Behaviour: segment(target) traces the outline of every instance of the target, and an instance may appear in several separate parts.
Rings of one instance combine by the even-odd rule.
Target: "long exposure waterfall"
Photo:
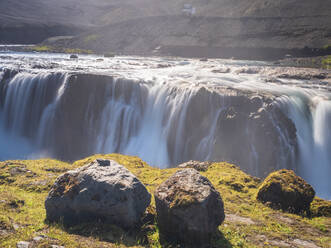
[[[329,179],[331,175],[331,101],[330,93],[324,83],[317,87],[296,87],[304,81],[287,79],[262,80],[257,74],[223,73],[217,78],[211,73],[199,81],[199,76],[194,78],[199,82],[192,82],[183,71],[175,72],[169,67],[162,70],[168,70],[168,76],[159,73],[161,67],[155,73],[145,79],[139,76],[93,72],[81,72],[77,70],[22,70],[2,68],[0,74],[0,160],[50,157],[70,161],[96,153],[120,153],[138,156],[152,165],[165,168],[190,160],[230,161],[234,163],[253,175],[262,177],[273,170],[281,168],[294,169],[314,186],[320,196],[331,199],[331,183]],[[113,71],[121,71],[121,68],[112,67]],[[180,62],[178,66],[185,67],[186,63]],[[144,71],[149,75],[153,69]]]

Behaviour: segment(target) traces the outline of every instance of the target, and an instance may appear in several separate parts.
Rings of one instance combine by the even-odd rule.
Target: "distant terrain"
[[[111,52],[127,54],[157,54],[206,57],[250,57],[253,53],[256,58],[277,58],[289,53],[295,56],[325,55],[331,52],[320,49],[331,44],[331,2],[323,0],[310,1],[310,0],[195,0],[188,1],[176,0],[163,1],[159,0],[80,0],[64,0],[52,1],[32,0],[28,1],[12,0],[0,2],[0,43],[39,43],[50,37],[63,36],[59,39],[51,39],[44,42],[47,46],[87,49],[102,53]],[[195,8],[196,12],[194,16],[187,16],[182,13],[184,4],[189,4]]]

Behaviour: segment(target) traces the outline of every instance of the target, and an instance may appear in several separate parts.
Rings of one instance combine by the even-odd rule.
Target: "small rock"
[[[66,248],[64,246],[52,245],[51,244],[51,248]]]
[[[101,219],[105,222],[127,228],[134,226],[139,221],[150,202],[151,197],[144,185],[130,172],[126,168],[114,161],[98,159],[91,163],[75,170],[69,171],[57,178],[56,182],[51,189],[45,203],[47,219],[50,221],[58,221],[63,220],[63,224],[70,225]]]
[[[202,162],[190,160],[190,161],[183,163],[177,166],[180,168],[191,168],[195,169],[199,171],[207,171],[208,167],[213,163],[209,162]]]
[[[78,59],[78,55],[75,54],[71,54],[73,55],[70,55],[70,59]]]
[[[241,68],[235,71],[236,74],[258,74],[261,70],[261,68],[255,67],[245,67]]]
[[[14,167],[9,170],[11,176],[14,176],[22,174],[28,173],[28,170],[24,167]]]
[[[160,234],[167,239],[176,241],[191,247],[202,247],[209,244],[211,235],[216,232],[219,225],[223,222],[225,217],[222,198],[212,185],[208,179],[199,174],[195,169],[187,168],[177,172],[159,186],[154,193],[155,197],[156,205],[157,218]]]
[[[314,189],[300,177],[296,175],[293,171],[284,169],[272,173],[266,178],[260,187],[257,196],[258,200],[271,206],[271,207],[283,209],[285,211],[296,213],[300,213],[304,211],[309,211],[311,203],[315,195]]]
[[[115,54],[113,53],[108,53],[104,54],[105,59],[106,58],[110,58],[115,57]]]
[[[22,241],[18,242],[16,246],[18,247],[16,248],[29,248],[31,243],[26,241]]]
[[[300,247],[311,248],[321,248],[315,244],[315,243],[308,241],[298,239],[294,239],[296,240],[293,240],[293,244]]]
[[[46,238],[48,238],[44,235],[40,235],[35,237],[34,236],[33,241],[38,242]]]
[[[15,223],[12,225],[15,231],[19,229],[20,227],[21,229],[21,226]]]
[[[210,72],[214,73],[229,73],[231,71],[230,68],[217,68],[219,69],[215,69]]]

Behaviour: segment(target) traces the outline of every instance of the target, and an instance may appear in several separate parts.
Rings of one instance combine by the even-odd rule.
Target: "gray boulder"
[[[199,171],[207,171],[209,167],[211,164],[211,162],[203,162],[191,160],[190,161],[183,163],[177,166],[180,168],[191,168],[195,169]]]
[[[178,242],[189,247],[199,247],[208,246],[210,241],[211,235],[216,232],[219,225],[223,222],[225,217],[223,203],[221,196],[215,189],[207,178],[201,175],[195,169],[187,168],[177,172],[159,186],[154,193],[155,197],[158,224],[161,236],[167,240]]]
[[[133,226],[138,223],[145,210],[150,203],[151,197],[144,185],[130,172],[126,168],[114,161],[97,159],[91,163],[75,170],[69,171],[58,177],[55,183],[52,187],[45,202],[47,220],[52,221],[62,221],[66,225],[70,225],[100,219],[104,222],[115,224],[124,228],[128,228]]]

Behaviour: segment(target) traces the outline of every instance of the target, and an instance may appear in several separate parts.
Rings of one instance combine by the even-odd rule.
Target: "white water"
[[[288,142],[288,134],[277,124],[276,115],[269,114],[282,146],[276,168],[293,168],[289,161],[295,162],[298,173],[313,185],[319,196],[331,199],[331,184],[329,179],[331,175],[331,97],[328,86],[307,80],[280,79],[271,83],[266,83],[264,75],[235,73],[217,74],[210,72],[216,67],[230,67],[232,72],[242,67],[241,63],[217,60],[204,63],[194,60],[184,61],[171,59],[143,58],[121,58],[97,62],[95,57],[84,57],[80,62],[68,60],[63,55],[45,56],[17,54],[11,58],[5,58],[2,67],[17,68],[18,63],[24,71],[11,78],[7,84],[6,92],[0,100],[0,160],[20,158],[57,157],[55,146],[59,135],[56,131],[62,123],[65,109],[60,108],[66,98],[68,83],[71,73],[80,71],[114,75],[105,89],[105,103],[100,111],[93,105],[94,101],[87,100],[85,116],[82,116],[81,125],[85,130],[90,153],[109,153],[116,152],[138,156],[149,163],[163,168],[178,162],[182,162],[190,158],[202,160],[214,159],[213,151],[219,130],[218,121],[232,103],[228,96],[208,97],[209,107],[207,112],[198,112],[201,116],[192,119],[191,105],[202,84],[216,91],[229,87],[240,91],[245,90],[256,92],[263,95],[270,94],[276,97],[275,102],[294,123],[297,131],[298,149],[298,158],[295,160],[293,148]],[[257,161],[261,155],[252,139],[250,150],[248,170],[253,174],[259,174],[260,166]],[[139,86],[120,91],[120,86],[127,83]],[[44,65],[47,69],[32,69],[31,64]],[[169,68],[158,69],[157,64],[170,64]],[[247,129],[245,134],[250,137],[251,130]],[[73,146],[78,141],[69,139]],[[69,124],[68,128],[79,129]],[[61,68],[62,73],[54,73]],[[264,66],[257,63],[253,66]],[[99,97],[91,95],[92,99]]]

